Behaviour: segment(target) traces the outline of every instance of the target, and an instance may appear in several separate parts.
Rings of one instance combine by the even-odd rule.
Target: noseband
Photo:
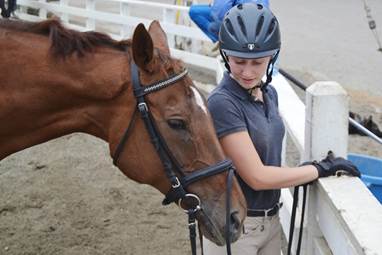
[[[165,195],[165,199],[162,202],[163,205],[167,205],[173,202],[178,202],[179,206],[183,200],[190,199],[195,200],[194,207],[186,210],[189,217],[189,224],[192,254],[196,254],[196,243],[195,239],[196,235],[195,226],[196,215],[202,208],[200,200],[198,196],[192,193],[188,193],[186,188],[191,184],[202,179],[221,173],[225,171],[229,171],[227,182],[226,215],[226,225],[225,231],[227,247],[227,253],[230,254],[230,219],[231,189],[234,169],[230,160],[224,160],[214,165],[198,170],[186,175],[185,172],[174,157],[160,133],[150,112],[145,100],[145,95],[167,87],[174,84],[178,81],[184,78],[187,74],[187,69],[183,70],[181,73],[173,75],[166,79],[143,87],[140,82],[138,68],[135,63],[131,62],[131,73],[134,95],[137,101],[137,105],[131,119],[130,123],[116,149],[113,156],[113,162],[116,166],[120,155],[128,139],[131,130],[134,124],[137,111],[139,112],[149,134],[152,143],[162,163],[167,177],[171,184],[171,190]]]

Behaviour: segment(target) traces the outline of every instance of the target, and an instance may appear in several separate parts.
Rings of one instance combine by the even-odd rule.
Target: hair
[[[70,29],[65,28],[62,24],[60,20],[56,18],[52,18],[41,22],[34,22],[20,21],[4,19],[0,20],[0,28],[38,34],[47,36],[51,41],[51,48],[52,52],[55,56],[64,58],[76,52],[80,57],[85,55],[86,52],[90,52],[95,48],[101,46],[107,47],[122,51],[127,51],[127,49],[131,44],[131,40],[116,41],[106,34],[94,31],[80,32]]]

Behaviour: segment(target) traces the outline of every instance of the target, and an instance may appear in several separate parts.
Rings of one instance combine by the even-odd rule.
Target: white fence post
[[[122,2],[120,2],[120,15],[124,17],[127,17],[131,15],[130,11],[130,7],[128,3]],[[129,38],[131,36],[131,32],[132,28],[125,24],[123,24],[120,31],[120,34],[123,39]]]
[[[40,8],[39,11],[39,17],[43,19],[46,19],[47,17],[47,10],[44,8]],[[42,4],[46,3],[46,0],[39,0],[39,2],[44,3]]]
[[[87,18],[86,25],[87,30],[95,30],[95,19],[91,18]],[[89,11],[94,11],[95,9],[95,0],[86,0],[86,10]]]
[[[306,98],[306,112],[305,135],[305,149],[304,160],[319,159],[325,157],[328,150],[332,150],[336,156],[347,157],[348,133],[348,116],[349,112],[348,107],[348,97],[346,92],[337,82],[316,82],[307,89]]]
[[[61,13],[61,15],[60,19],[65,23],[69,23],[69,15],[66,13]],[[67,5],[68,7],[68,0],[60,0],[60,6],[66,7]]]
[[[164,23],[174,24],[176,20],[176,11],[171,9],[163,9],[162,19]],[[175,48],[175,35],[171,34],[170,34],[168,36],[167,34],[168,43],[170,48]]]
[[[331,150],[338,156],[346,157],[348,141],[348,97],[346,92],[337,82],[316,82],[306,90],[306,111],[305,134],[305,150],[303,158],[304,161],[313,160],[319,160],[325,157],[328,151]],[[317,223],[316,213],[317,209],[317,183],[310,187],[308,202],[307,221],[308,222],[306,232],[306,251],[302,254],[320,254],[320,249],[316,249],[318,245],[322,246],[325,242],[323,236]]]

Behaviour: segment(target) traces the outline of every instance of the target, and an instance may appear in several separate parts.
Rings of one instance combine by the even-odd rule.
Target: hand
[[[324,177],[326,177],[338,174],[342,174],[342,173],[358,177],[361,175],[358,169],[352,162],[341,157],[334,157],[334,153],[331,151],[329,151],[327,157],[322,160],[318,162],[317,161],[309,162],[317,168],[319,176],[319,178]]]

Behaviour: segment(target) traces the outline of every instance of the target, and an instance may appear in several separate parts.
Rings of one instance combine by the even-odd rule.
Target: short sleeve
[[[247,128],[244,116],[238,104],[234,102],[234,100],[223,94],[214,94],[208,98],[208,108],[211,114],[216,132],[218,137],[221,138],[229,134],[241,131],[247,130]]]

